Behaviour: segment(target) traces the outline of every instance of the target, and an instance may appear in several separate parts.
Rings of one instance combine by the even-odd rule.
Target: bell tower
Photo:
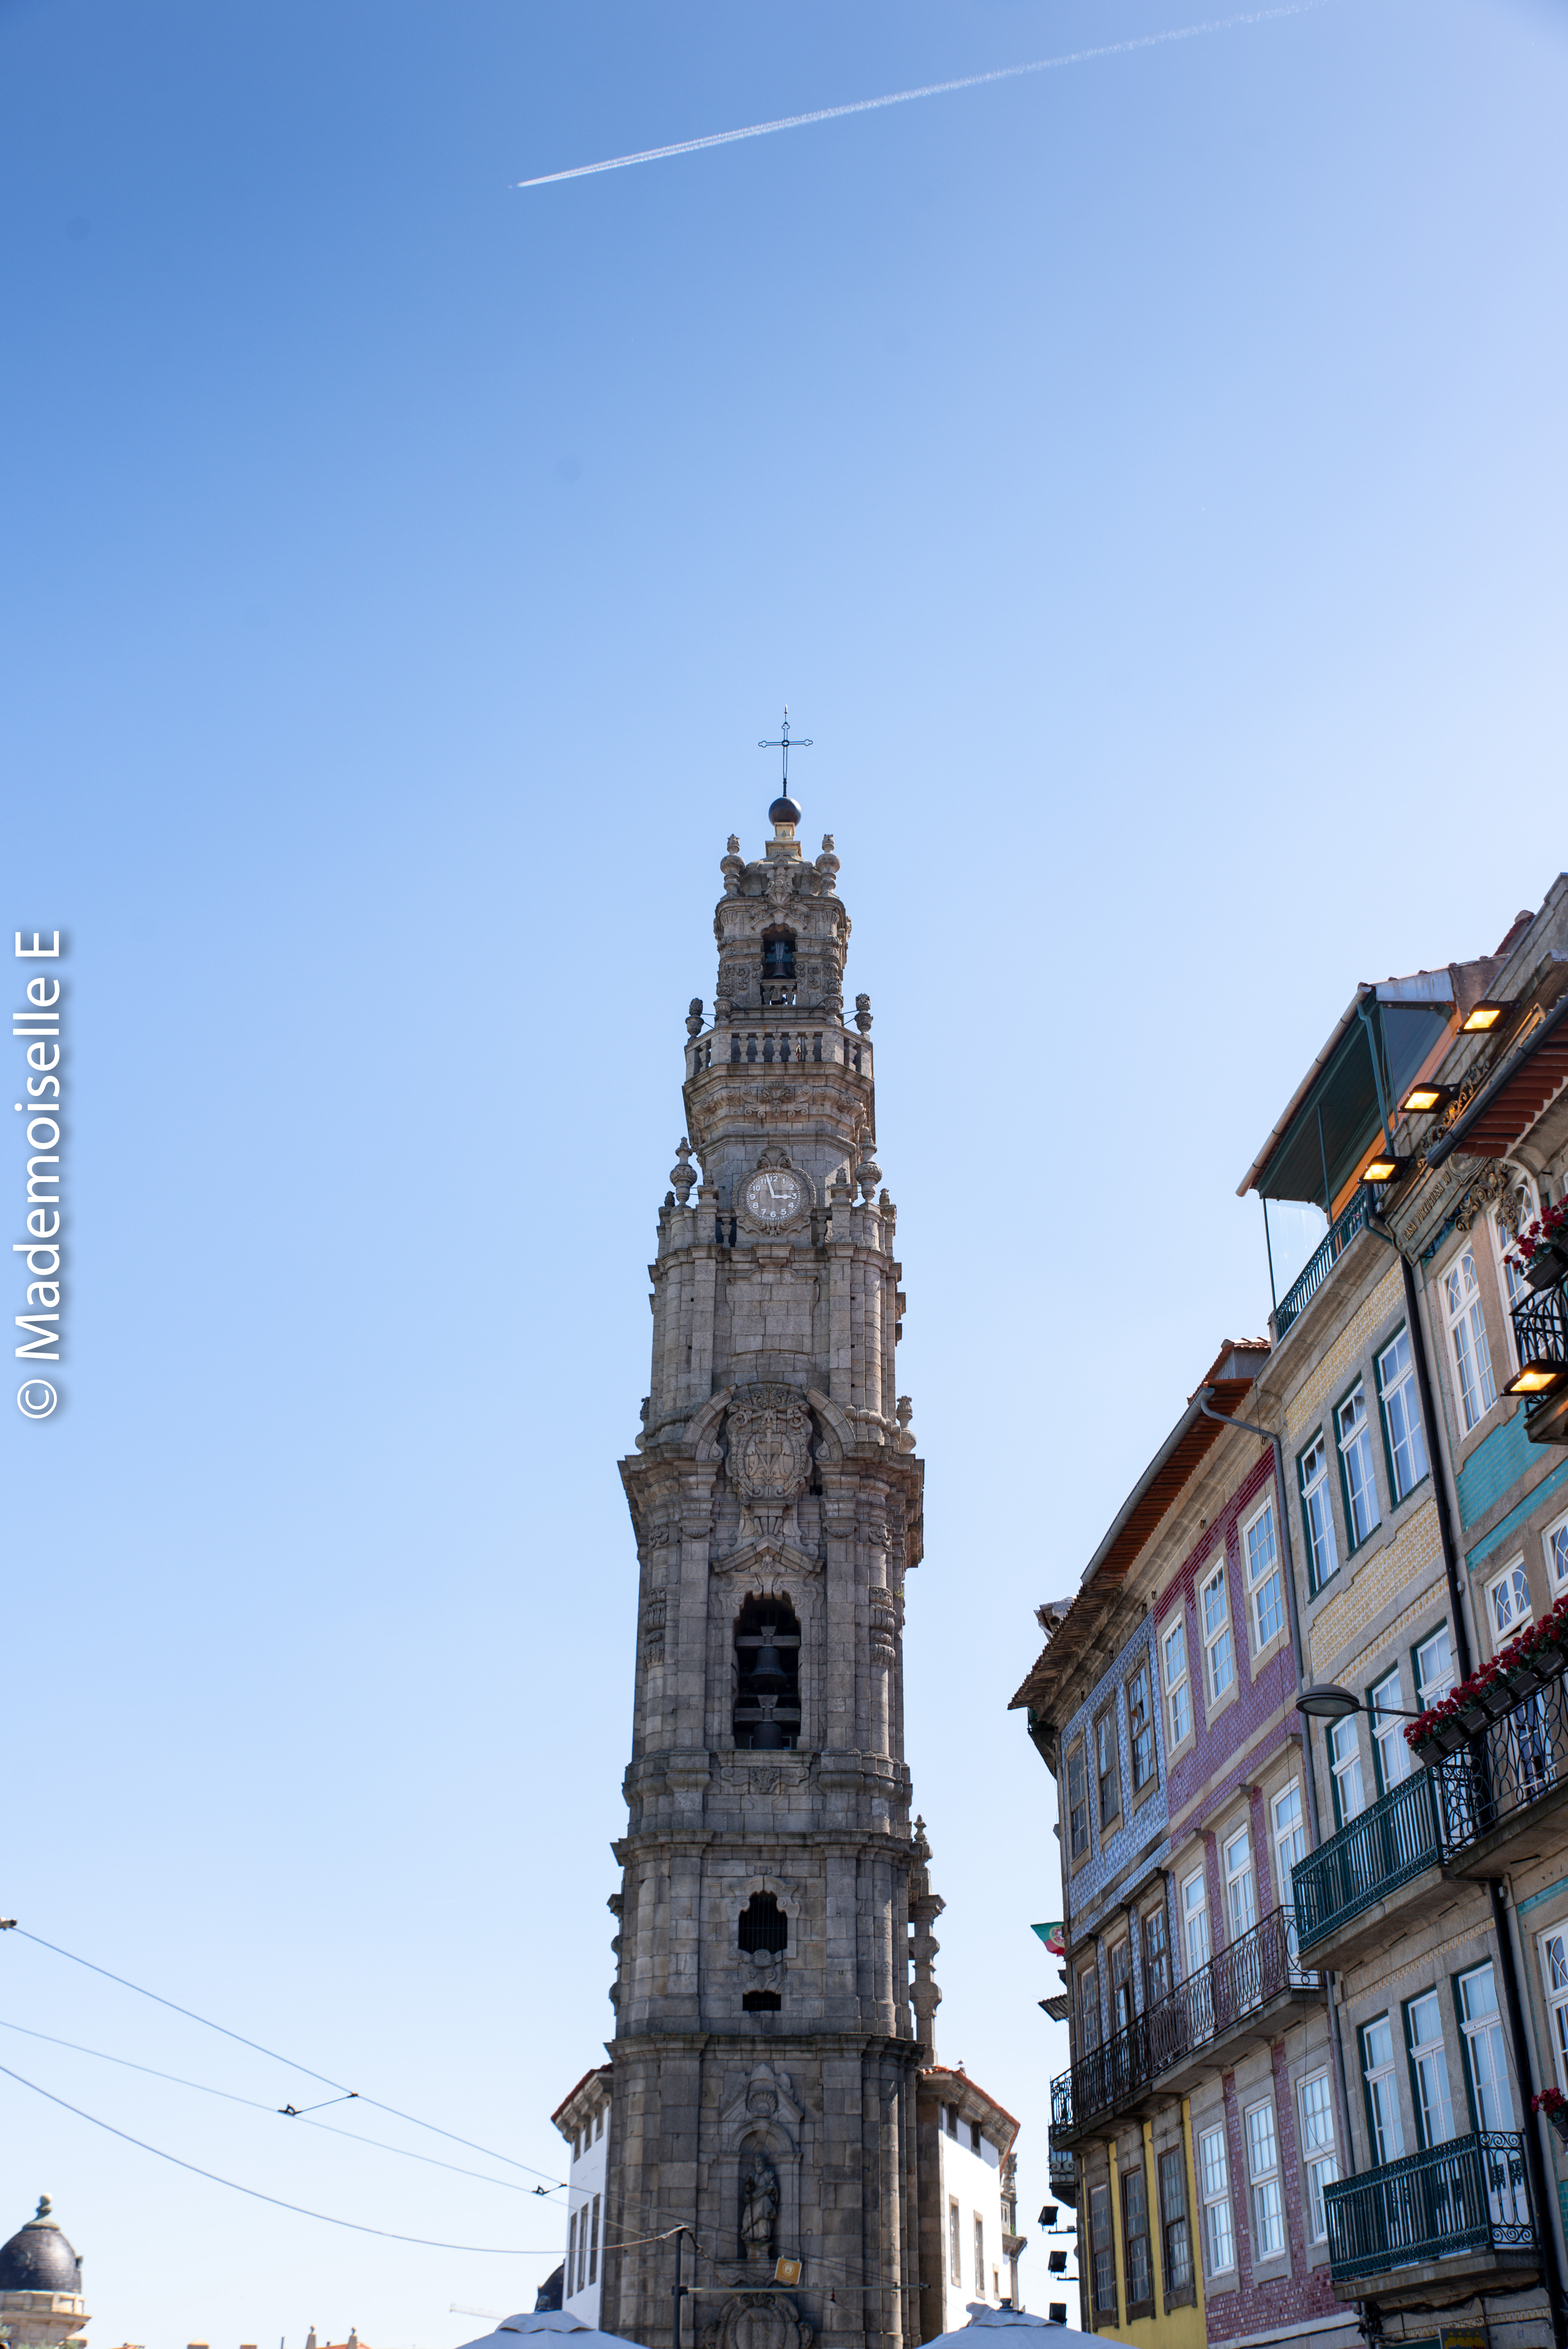
[[[877,1165],[870,997],[842,1013],[849,925],[831,836],[810,862],[797,841],[800,807],[786,795],[769,809],[771,836],[750,862],[730,837],[714,923],[719,960],[713,1020],[694,999],[686,1022],[684,1138],[657,1225],[651,1380],[634,1453],[621,1464],[641,1562],[635,1692],[618,1915],[614,2090],[601,2324],[656,2349],[672,2342],[672,2227],[690,2228],[683,2340],[694,2349],[901,2349],[920,2340],[914,2075],[931,2057],[933,1915],[903,1751],[902,1642],[905,1575],[922,1557],[922,1473],[893,1361],[903,1305],[892,1207]]]

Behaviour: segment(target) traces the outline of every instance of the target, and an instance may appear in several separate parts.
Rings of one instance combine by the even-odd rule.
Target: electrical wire
[[[279,2109],[231,2091],[185,2079],[111,2054],[40,2032],[0,2018],[0,2027],[173,2084],[275,2116]],[[363,2137],[333,2125],[310,2119],[307,2125],[375,2149],[378,2149],[519,2194],[538,2194],[542,2190],[495,2178],[427,2155]],[[568,2190],[562,2182],[552,2190]],[[297,2118],[309,2118],[304,2115],[294,2115]]]
[[[341,2083],[294,2061],[96,1963],[50,1942],[23,1928],[14,1919],[0,1921],[0,1929],[16,1932],[19,1937],[95,1972],[246,2047],[336,2090],[345,2098],[352,2097],[401,2120],[520,2169],[533,2177],[547,2179],[553,2189],[561,2186],[553,2174],[483,2146],[346,2087]],[[289,2117],[304,2117],[291,2112]]]
[[[479,2255],[556,2257],[555,2247],[479,2246],[415,2237],[310,2209],[222,2177],[140,2139],[88,2113],[5,2066],[0,2064],[0,2075],[10,2078],[50,2102],[128,2143],[203,2178],[294,2214],[379,2238],[424,2247]]]

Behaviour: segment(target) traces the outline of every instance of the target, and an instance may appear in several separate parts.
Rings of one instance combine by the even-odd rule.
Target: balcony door
[[[1212,2026],[1212,1979],[1210,1971],[1211,1943],[1205,1874],[1202,1868],[1184,1879],[1181,1889],[1184,1964],[1186,1972],[1190,2033],[1194,2043],[1211,2036]]]
[[[1245,2013],[1262,2002],[1263,1989],[1259,1941],[1255,1930],[1258,1921],[1256,1884],[1249,1829],[1243,1828],[1225,1841],[1223,1848],[1229,1947],[1225,1955],[1230,2002],[1233,2013]]]
[[[1511,2134],[1518,2128],[1492,1966],[1490,1961],[1458,1979],[1460,2027],[1464,2041],[1468,2084],[1477,2128],[1483,2134]],[[1522,2148],[1517,2143],[1482,2147],[1482,2167],[1493,2227],[1509,2228],[1530,2225]]]

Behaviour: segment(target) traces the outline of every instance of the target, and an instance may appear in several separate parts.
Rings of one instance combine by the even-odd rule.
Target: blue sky
[[[42,1427],[0,1410],[7,1526],[7,1915],[320,2072],[522,2161],[557,2167],[547,2116],[604,2039],[635,1568],[616,1472],[646,1386],[646,1264],[676,1135],[685,1004],[714,988],[710,920],[726,834],[761,837],[781,703],[816,742],[797,767],[808,838],[833,830],[880,1060],[879,1143],[911,1299],[900,1372],[928,1464],[928,1556],[909,1590],[910,1751],[943,1895],[939,2044],[1021,2116],[1025,2209],[1043,2199],[1048,2079],[1066,2052],[1033,2002],[1056,1984],[1027,1924],[1057,1912],[1050,1783],[1006,1703],[1036,1652],[1035,1603],[1065,1591],[1221,1340],[1262,1329],[1269,1305],[1259,1210],[1233,1187],[1357,981],[1490,950],[1563,864],[1564,16],[1532,0],[1365,0],[562,186],[517,192],[530,173],[1193,21],[1173,0],[767,6],[14,0],[0,7],[4,929],[68,927],[73,1283],[63,1411]],[[531,2297],[563,2238],[557,2208],[277,2119],[311,2084],[5,1935],[0,2018],[256,2099],[253,2112],[0,2030],[0,2062],[128,2133],[284,2200],[443,2242],[536,2246],[521,2259],[401,2248],[284,2215],[169,2168],[0,2078],[0,2220],[18,2224],[46,2189],[83,2253],[98,2344],[335,2340],[448,2349]],[[348,2125],[413,2148],[471,2158],[362,2112]]]

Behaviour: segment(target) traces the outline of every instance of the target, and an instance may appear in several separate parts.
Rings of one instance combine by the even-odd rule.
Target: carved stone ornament
[[[1468,1190],[1452,1216],[1453,1227],[1468,1232],[1495,1201],[1502,1200],[1506,1220],[1512,1192],[1517,1188],[1519,1180],[1516,1171],[1501,1160],[1490,1164]]]
[[[795,1500],[809,1483],[811,1471],[811,1420],[800,1391],[785,1385],[756,1385],[728,1409],[727,1423],[729,1481],[744,1504],[788,1504]]]
[[[789,2300],[777,2293],[748,2293],[739,2292],[723,2302],[717,2322],[703,2329],[703,2349],[810,2349],[815,2336],[813,2329]]]

